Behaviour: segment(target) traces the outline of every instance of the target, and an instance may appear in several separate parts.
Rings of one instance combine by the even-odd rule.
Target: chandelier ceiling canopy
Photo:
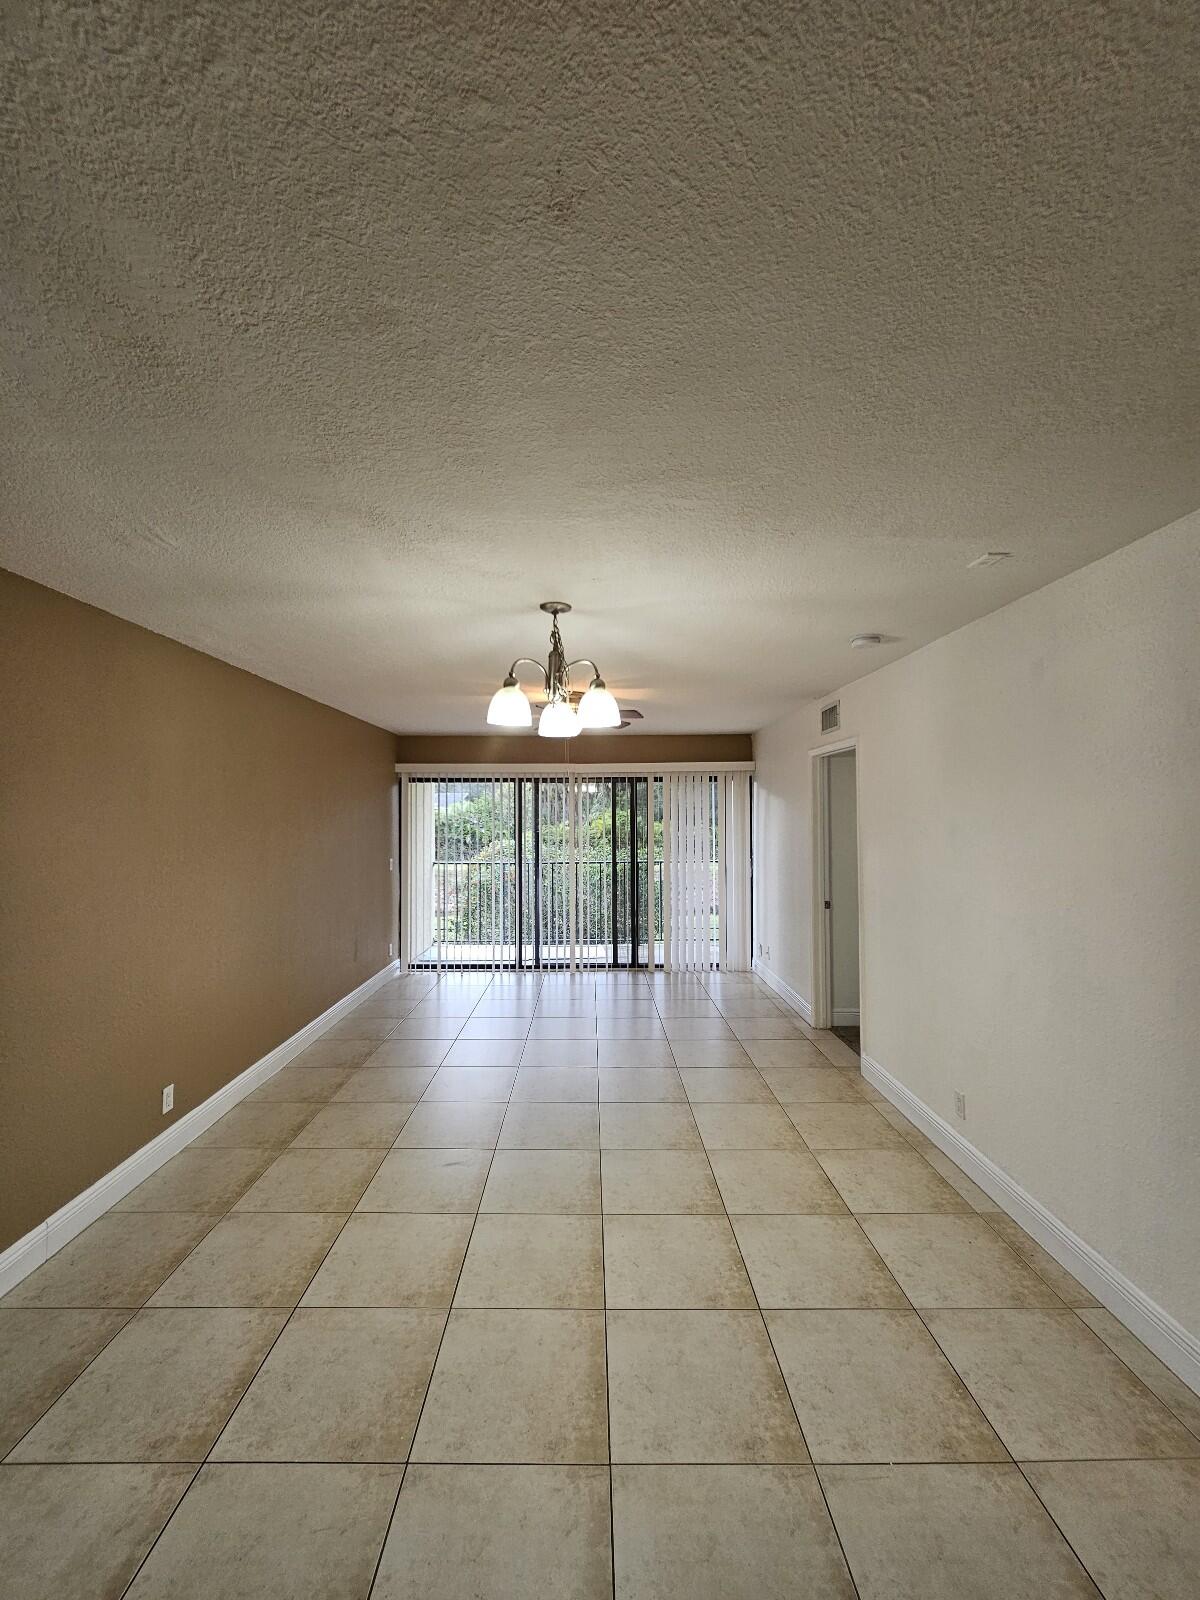
[[[553,616],[549,655],[545,666],[534,658],[521,657],[513,662],[500,687],[491,698],[486,719],[490,725],[508,728],[530,728],[533,723],[533,707],[517,680],[517,668],[526,664],[541,673],[544,681],[545,700],[538,719],[538,735],[550,738],[571,738],[586,730],[620,727],[622,719],[616,700],[606,687],[595,662],[585,656],[570,662],[566,661],[557,618],[572,609],[565,601],[542,602],[539,608]],[[576,705],[572,701],[571,671],[582,666],[590,667],[592,675],[588,687]]]

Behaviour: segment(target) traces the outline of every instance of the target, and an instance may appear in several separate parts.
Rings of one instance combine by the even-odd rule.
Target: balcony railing
[[[575,862],[542,859],[536,870],[527,862],[518,883],[519,866],[515,860],[434,860],[432,876],[432,944],[424,959],[457,962],[514,962],[519,943],[522,964],[570,959],[570,884],[574,873],[576,949],[582,960],[605,964],[646,959],[645,863],[638,863],[636,889],[631,883],[631,858],[618,856],[615,867],[611,857]],[[655,862],[655,945],[660,945],[663,865]],[[631,958],[632,908],[636,902],[638,917],[637,954]]]

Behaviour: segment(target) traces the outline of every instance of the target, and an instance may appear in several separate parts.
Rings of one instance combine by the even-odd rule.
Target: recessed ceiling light
[[[852,648],[857,649],[871,648],[880,645],[883,641],[882,635],[875,633],[862,633],[853,637],[850,642]]]
[[[987,551],[968,563],[968,569],[983,568],[995,565],[1011,557],[1011,551]]]

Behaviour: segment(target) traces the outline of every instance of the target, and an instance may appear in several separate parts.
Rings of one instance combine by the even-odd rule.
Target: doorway
[[[829,1029],[860,1054],[859,850],[857,808],[857,752],[853,746],[814,753],[815,846],[814,949],[814,1025]]]

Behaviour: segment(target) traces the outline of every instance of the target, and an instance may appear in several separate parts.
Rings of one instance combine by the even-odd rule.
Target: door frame
[[[832,1026],[832,981],[829,863],[830,833],[829,780],[829,757],[848,752],[855,752],[856,806],[856,856],[858,864],[858,902],[857,906],[860,1013],[860,1027],[863,991],[862,883],[861,864],[861,815],[857,803],[859,791],[857,758],[859,741],[855,736],[810,749],[810,777],[813,826],[811,832],[812,853],[811,1004],[813,1028],[828,1029]]]

